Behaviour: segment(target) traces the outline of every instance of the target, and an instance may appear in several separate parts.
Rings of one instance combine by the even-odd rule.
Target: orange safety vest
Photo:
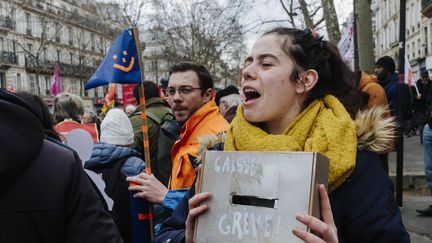
[[[172,147],[172,159],[173,163],[172,168],[172,172],[169,187],[170,189],[189,188],[191,187],[195,179],[195,166],[194,168],[195,161],[190,161],[189,155],[197,158],[199,144],[198,142],[198,138],[203,135],[214,135],[226,131],[230,126],[220,113],[218,107],[213,99],[205,104],[193,114],[181,128],[179,138]]]

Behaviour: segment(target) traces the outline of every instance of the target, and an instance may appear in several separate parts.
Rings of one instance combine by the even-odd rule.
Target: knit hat
[[[380,58],[376,61],[376,66],[380,66],[384,68],[386,70],[390,72],[394,72],[395,70],[395,63],[393,59],[391,57],[387,56],[384,56]]]
[[[222,97],[227,96],[233,94],[240,94],[236,86],[230,85],[231,86],[227,86],[225,89],[219,90],[216,94],[215,101],[218,106],[219,106],[219,102]]]
[[[117,145],[121,145],[123,146],[132,144],[134,141],[134,134],[132,126],[130,121],[127,115],[122,110],[118,109],[110,109],[106,115],[101,124],[101,132],[100,141],[105,143]]]

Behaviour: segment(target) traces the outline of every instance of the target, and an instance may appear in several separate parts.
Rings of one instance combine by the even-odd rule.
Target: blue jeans
[[[428,185],[431,192],[432,192],[432,129],[427,125],[426,125],[423,130],[423,141],[424,159],[424,163],[425,173]]]

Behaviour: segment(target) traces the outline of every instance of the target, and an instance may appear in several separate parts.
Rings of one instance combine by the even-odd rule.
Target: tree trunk
[[[368,73],[373,73],[375,67],[374,46],[372,34],[372,27],[371,10],[370,8],[371,4],[371,0],[356,0],[356,11],[357,37],[359,64],[360,69]]]
[[[324,16],[326,24],[326,27],[329,39],[331,41],[334,43],[338,43],[340,39],[340,33],[337,15],[335,10],[334,3],[332,0],[321,0],[323,8]]]
[[[311,28],[314,26],[313,20],[312,19],[307,8],[307,4],[305,0],[299,0],[299,2],[303,17],[306,27]]]

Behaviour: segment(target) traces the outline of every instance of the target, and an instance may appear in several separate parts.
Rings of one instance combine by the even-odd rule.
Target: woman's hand
[[[211,193],[207,192],[202,192],[204,193],[195,194],[189,201],[189,211],[187,219],[185,225],[185,243],[194,243],[194,239],[193,238],[194,236],[195,224],[197,217],[204,213],[208,210],[208,205],[204,204],[200,204],[210,199],[211,197]],[[202,165],[201,163],[198,167],[197,172],[198,170],[198,176],[195,185],[195,190],[198,190],[198,182],[199,182],[201,178],[202,169]]]
[[[131,191],[138,191],[133,195],[136,199],[138,197],[143,198],[152,203],[162,204],[165,197],[168,192],[168,190],[153,174],[149,175],[141,172],[138,176],[130,177],[125,178],[128,182],[132,182],[132,185],[127,188]]]
[[[338,243],[338,238],[337,229],[334,223],[333,217],[332,213],[329,199],[325,187],[321,184],[319,187],[319,192],[321,207],[321,213],[323,221],[320,220],[312,216],[299,214],[296,215],[296,219],[304,224],[313,231],[317,232],[321,237],[318,236],[311,233],[298,228],[292,230],[293,234],[300,238],[305,242],[310,243]]]
[[[192,197],[189,201],[189,212],[185,225],[186,226],[185,233],[185,242],[188,243],[194,243],[193,239],[195,227],[195,224],[197,217],[204,213],[208,210],[208,205],[204,204],[200,204],[210,199],[212,195],[208,192],[203,192],[205,193],[199,193]]]

